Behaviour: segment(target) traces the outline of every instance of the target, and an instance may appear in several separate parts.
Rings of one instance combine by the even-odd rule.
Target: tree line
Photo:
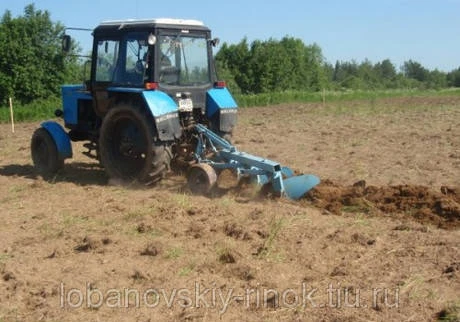
[[[460,87],[460,68],[447,73],[436,70],[430,70],[413,60],[406,61],[399,69],[388,59],[375,63],[366,60],[359,63],[355,61],[338,61],[334,64],[327,62],[320,47],[316,44],[307,45],[300,39],[287,36],[281,39],[256,40],[249,43],[246,37],[236,44],[224,43],[215,55],[217,68],[220,79],[226,80],[231,90],[239,94],[251,94],[275,92],[290,90],[316,92],[324,89],[335,90],[357,89],[365,90],[413,88],[426,89],[437,89],[449,87]],[[52,21],[49,11],[38,10],[31,4],[26,6],[22,16],[13,17],[7,9],[0,21],[0,106],[5,104],[10,96],[23,104],[59,96],[62,83],[82,82],[83,64],[76,57],[63,55],[61,48],[61,41],[65,28],[61,23]]]
[[[333,64],[326,61],[318,44],[307,45],[300,39],[287,36],[280,40],[272,39],[264,41],[256,40],[248,44],[246,37],[237,44],[223,44],[216,56],[217,65],[220,72],[220,77],[228,80],[230,87],[240,93],[245,94],[252,94],[290,90],[317,91],[322,89],[337,90],[345,90],[349,89],[358,90],[409,89],[438,89],[450,87],[460,87],[460,67],[447,73],[437,70],[430,70],[413,60],[405,61],[399,69],[388,59],[375,63],[368,60],[359,63],[355,61],[338,61]]]

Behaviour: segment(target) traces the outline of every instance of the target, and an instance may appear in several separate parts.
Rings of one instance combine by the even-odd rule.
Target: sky
[[[460,67],[460,0],[301,0],[297,1],[291,0],[274,1],[266,0],[193,1],[189,0],[77,0],[0,0],[0,14],[8,10],[15,16],[22,15],[26,5],[34,2],[37,10],[49,10],[53,21],[59,21],[67,27],[95,28],[101,21],[108,20],[143,18],[177,18],[202,20],[212,31],[214,36],[229,44],[238,43],[245,37],[250,42],[254,40],[281,39],[284,35],[302,39],[305,44],[317,43],[321,48],[326,61],[333,64],[337,61],[349,61],[354,60],[359,63],[366,59],[376,63],[389,58],[398,69],[409,58],[418,62],[430,70],[436,69],[447,72]],[[73,35],[84,48],[90,48],[90,34],[79,32]]]

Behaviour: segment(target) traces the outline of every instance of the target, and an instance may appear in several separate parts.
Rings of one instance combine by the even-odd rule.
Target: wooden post
[[[12,98],[10,96],[9,100],[10,110],[11,126],[12,132],[13,133],[15,132],[14,121],[14,116],[13,109]]]
[[[323,106],[325,105],[326,101],[326,92],[325,88],[323,88],[322,95]]]

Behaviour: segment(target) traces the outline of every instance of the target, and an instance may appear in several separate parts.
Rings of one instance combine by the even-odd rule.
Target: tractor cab
[[[103,116],[109,110],[111,103],[110,91],[114,88],[123,88],[127,91],[150,89],[159,90],[169,95],[182,110],[200,109],[205,112],[206,102],[206,94],[214,85],[217,80],[212,53],[212,46],[218,43],[216,39],[211,39],[211,32],[202,22],[193,20],[160,19],[150,20],[132,20],[103,22],[94,31],[94,40],[92,58],[91,79],[89,83],[89,89],[95,100],[95,110],[98,115]]]

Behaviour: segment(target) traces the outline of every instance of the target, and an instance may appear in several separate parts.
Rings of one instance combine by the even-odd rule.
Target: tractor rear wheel
[[[60,158],[56,144],[51,136],[48,131],[44,128],[38,128],[34,133],[31,140],[31,151],[33,163],[35,168],[39,174],[46,178],[54,176],[64,165],[64,160]]]
[[[154,131],[153,122],[149,116],[132,106],[123,104],[113,108],[105,116],[101,127],[99,141],[100,157],[101,163],[110,177],[129,182],[134,181],[144,182],[149,181],[157,181],[163,177],[165,172],[169,170],[170,159],[171,160],[169,147],[164,145],[153,142]]]

